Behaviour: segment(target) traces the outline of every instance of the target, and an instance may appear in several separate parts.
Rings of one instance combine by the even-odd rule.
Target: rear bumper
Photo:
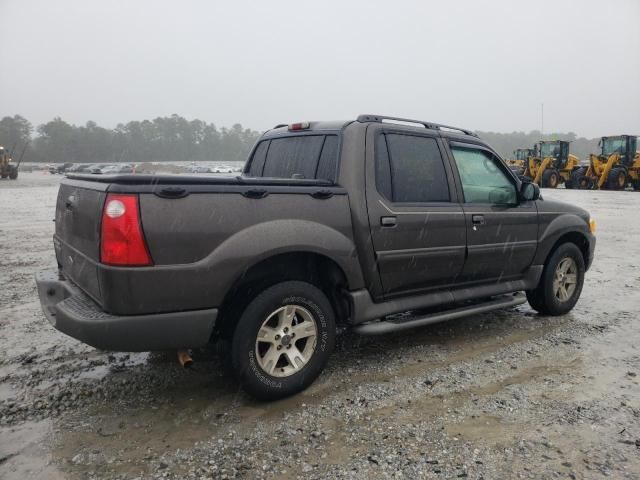
[[[89,297],[59,275],[56,270],[37,272],[36,281],[40,301],[45,315],[51,324],[58,330],[89,345],[105,350],[124,351],[148,351],[199,347],[208,343],[212,333],[218,313],[217,309],[124,316],[113,315],[105,312]]]

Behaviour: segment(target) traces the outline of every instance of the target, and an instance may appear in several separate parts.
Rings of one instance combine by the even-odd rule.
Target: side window
[[[503,204],[515,204],[517,200],[516,188],[505,172],[499,166],[499,160],[489,152],[480,149],[456,147],[451,147],[461,180],[466,203]]]
[[[317,171],[315,177],[316,179],[336,181],[336,174],[338,154],[338,135],[329,135],[326,136],[318,164]]]
[[[450,202],[450,196],[444,164],[439,148],[435,139],[426,137],[390,133],[378,136],[376,147],[376,185],[381,194],[395,202],[415,203],[430,202]]]
[[[375,169],[376,187],[379,193],[388,199],[393,201],[393,196],[391,184],[391,174],[386,140],[385,135],[381,134],[376,137],[375,154]]]
[[[263,171],[267,152],[269,144],[269,140],[265,141],[261,141],[256,148],[251,162],[249,173],[252,176],[261,176]]]

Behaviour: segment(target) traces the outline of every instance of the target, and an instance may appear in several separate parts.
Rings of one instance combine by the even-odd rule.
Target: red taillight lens
[[[108,265],[127,266],[144,266],[151,265],[152,261],[145,241],[140,220],[138,195],[108,194],[105,203],[103,210],[101,228],[101,262]]]

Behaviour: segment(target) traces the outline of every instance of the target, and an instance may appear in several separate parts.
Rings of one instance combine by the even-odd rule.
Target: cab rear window
[[[338,150],[338,135],[299,135],[263,140],[258,144],[251,159],[248,174],[255,177],[290,178],[319,179],[335,181],[336,177]]]

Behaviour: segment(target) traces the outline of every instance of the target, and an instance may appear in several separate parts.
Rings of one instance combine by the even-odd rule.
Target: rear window
[[[338,135],[299,135],[261,141],[256,148],[249,167],[249,175],[257,177],[294,178],[336,180],[336,175],[338,152]]]

